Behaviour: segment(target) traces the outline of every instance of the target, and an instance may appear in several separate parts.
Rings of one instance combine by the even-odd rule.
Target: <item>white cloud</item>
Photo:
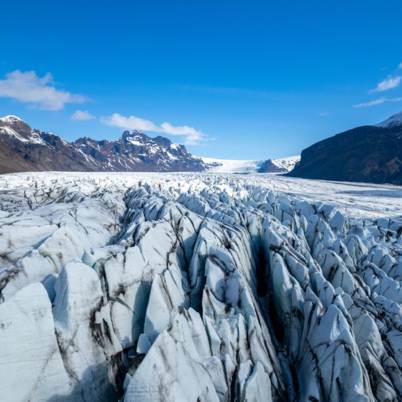
[[[124,129],[131,130],[148,131],[157,132],[161,130],[151,121],[134,116],[130,116],[126,117],[118,113],[114,113],[110,116],[101,119],[103,123],[107,124],[111,126],[118,127]]]
[[[402,62],[401,62],[398,67],[400,69],[402,69]]]
[[[377,84],[376,88],[370,91],[371,93],[376,92],[382,92],[387,91],[391,89],[397,88],[400,85],[402,78],[401,76],[396,76],[392,77],[390,76],[385,79]]]
[[[175,126],[168,122],[164,122],[160,126],[151,121],[135,116],[124,116],[118,113],[113,113],[112,115],[101,119],[102,122],[111,126],[118,127],[123,129],[144,131],[147,132],[163,133],[175,136],[182,136],[185,140],[185,144],[190,145],[196,144],[204,138],[204,134],[200,131],[190,126],[185,125],[183,126]]]
[[[199,142],[203,137],[203,133],[199,131],[192,127],[186,125],[184,126],[174,126],[167,122],[165,122],[161,124],[161,128],[163,132],[169,134],[179,136],[184,136],[186,139],[186,143],[192,145],[190,144],[195,144]]]
[[[94,118],[96,117],[87,111],[77,110],[72,114],[71,119],[75,121],[84,121],[96,119]]]
[[[7,74],[3,80],[0,80],[0,97],[6,97],[11,98],[23,103],[27,103],[38,107],[42,109],[55,111],[62,109],[66,103],[81,103],[87,100],[84,96],[70,93],[62,90],[58,90],[52,85],[53,81],[52,75],[48,73],[42,77],[37,76],[34,71],[30,71],[24,72],[17,70]]]
[[[389,98],[383,97],[374,100],[358,104],[352,106],[355,108],[365,108],[374,106],[386,103],[395,103],[400,102],[402,101],[402,97],[393,98]]]
[[[362,108],[369,107],[382,104],[385,103],[385,98],[381,98],[370,101],[353,105],[353,107],[358,108]]]

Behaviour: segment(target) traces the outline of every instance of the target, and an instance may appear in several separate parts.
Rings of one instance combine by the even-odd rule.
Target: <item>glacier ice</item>
[[[51,173],[7,175],[0,177],[0,379],[1,399],[5,401],[195,401],[402,401],[402,200],[396,196],[386,200],[387,210],[378,209],[382,199],[354,198],[339,184],[264,176],[245,176],[202,174],[76,174]],[[325,198],[326,185],[340,196]]]

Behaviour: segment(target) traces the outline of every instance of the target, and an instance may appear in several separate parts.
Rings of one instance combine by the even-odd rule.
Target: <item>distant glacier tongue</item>
[[[278,190],[276,185],[299,186],[295,179],[203,174],[73,174],[54,173],[0,176],[0,380],[1,400],[6,402],[107,401],[143,402],[270,401],[402,401],[402,218],[352,217],[335,206]]]

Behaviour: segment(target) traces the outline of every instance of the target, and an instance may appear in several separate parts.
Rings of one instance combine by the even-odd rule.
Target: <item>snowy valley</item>
[[[206,165],[209,172],[218,173],[271,173],[286,173],[291,171],[300,160],[300,156],[293,156],[284,158],[261,160],[243,160],[221,159],[206,157],[201,158]]]
[[[0,175],[0,340],[0,385],[2,401],[186,401],[400,401],[402,397],[402,187],[313,181],[269,175],[102,173],[46,173]]]

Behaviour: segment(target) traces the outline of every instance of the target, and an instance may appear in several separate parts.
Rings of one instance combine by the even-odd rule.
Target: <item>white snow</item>
[[[272,162],[279,167],[284,169],[287,171],[291,171],[294,167],[300,160],[300,156],[298,155],[294,156],[292,156],[283,158],[273,159],[273,161]]]
[[[129,137],[127,141],[131,144],[137,146],[145,146],[145,144],[139,140],[138,141],[138,137]]]
[[[8,124],[18,121],[23,121],[22,119],[17,116],[13,115],[5,115],[7,116],[0,117],[0,121],[1,121]]]
[[[401,112],[391,116],[391,117],[382,122],[378,124],[377,125],[377,126],[382,127],[387,127],[402,126],[402,112]]]
[[[206,164],[212,164],[208,170],[208,171],[216,173],[257,173],[259,166],[265,161],[261,160],[241,160],[221,159],[206,157],[200,157]],[[292,170],[295,164],[300,160],[300,156],[292,156],[290,157],[274,159],[271,161],[278,167],[288,171]]]
[[[34,144],[47,145],[45,141],[43,140],[38,132],[32,131],[31,134],[28,139],[28,142]]]
[[[22,142],[24,142],[28,143],[29,141],[28,139],[22,136],[10,127],[4,126],[5,127],[0,127],[0,134],[7,135],[13,137]]]
[[[261,161],[249,160],[237,160],[221,159],[205,157],[200,157],[204,162],[208,164],[215,164],[218,166],[213,166],[208,170],[215,173],[239,173],[256,172],[257,168]]]
[[[37,132],[33,131],[31,131],[31,133],[27,138],[23,136],[13,129],[11,127],[5,126],[1,127],[0,125],[0,135],[7,135],[13,137],[22,142],[27,143],[35,144],[46,145],[46,143]]]

